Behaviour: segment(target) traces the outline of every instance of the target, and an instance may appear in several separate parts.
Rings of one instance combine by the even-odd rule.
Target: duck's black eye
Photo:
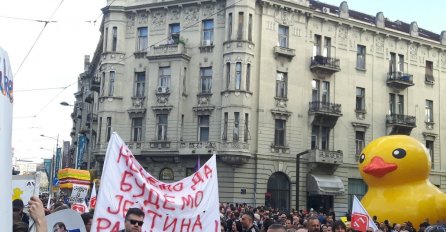
[[[392,153],[393,157],[398,158],[396,159],[401,159],[405,157],[406,155],[406,151],[404,149],[398,148],[399,149],[395,149]]]
[[[365,158],[365,154],[363,153],[362,152],[359,158],[359,162],[362,163],[364,162]]]

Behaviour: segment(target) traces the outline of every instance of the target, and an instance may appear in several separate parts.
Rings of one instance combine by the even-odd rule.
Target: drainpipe
[[[300,189],[299,185],[300,175],[300,157],[304,155],[309,153],[310,151],[311,150],[306,150],[297,154],[296,155],[296,200],[295,198],[296,204],[296,210],[299,211],[299,203]]]

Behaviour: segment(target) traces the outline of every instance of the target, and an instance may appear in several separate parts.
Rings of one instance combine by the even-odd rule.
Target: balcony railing
[[[100,78],[96,76],[97,77],[93,77],[91,80],[90,90],[95,91],[99,93],[100,89]]]
[[[274,49],[274,53],[277,55],[286,57],[290,59],[291,59],[296,55],[295,53],[295,49],[287,48],[288,47],[275,46]]]
[[[149,59],[176,58],[181,58],[190,59],[190,58],[187,54],[187,50],[184,44],[183,43],[180,43],[176,44],[168,44],[156,46],[151,46],[147,56]]]
[[[391,114],[386,116],[386,123],[390,125],[400,125],[410,127],[416,127],[416,118],[417,117],[413,116],[398,114]]]
[[[387,84],[391,87],[399,89],[403,89],[414,85],[413,80],[413,75],[401,72],[397,71],[399,72],[388,72],[387,77]]]
[[[321,113],[340,114],[341,114],[341,104],[337,104],[328,102],[316,101],[314,101],[309,103],[309,111],[312,112],[317,113],[317,112]]]
[[[315,163],[334,164],[338,165],[343,163],[343,155],[342,151],[320,150],[322,149],[314,149],[310,151],[309,156],[308,162]]]
[[[324,68],[332,70],[333,72],[340,71],[340,60],[335,58],[329,57],[325,57],[320,55],[316,55],[316,56],[311,57],[311,62],[310,69],[319,68]]]

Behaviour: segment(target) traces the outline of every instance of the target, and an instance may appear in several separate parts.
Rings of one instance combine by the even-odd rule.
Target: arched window
[[[174,173],[172,169],[170,168],[163,168],[160,172],[159,179],[162,180],[170,180],[168,181],[174,180]]]

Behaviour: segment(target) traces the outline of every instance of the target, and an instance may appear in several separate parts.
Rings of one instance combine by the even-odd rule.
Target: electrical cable
[[[39,39],[43,33],[48,23],[52,22],[51,20],[60,7],[64,0],[61,0],[61,1],[54,11],[53,12],[47,21],[41,21],[45,23],[42,29],[39,33],[37,37],[34,41],[31,47],[28,51],[24,58],[20,64],[14,75],[13,75],[16,80],[17,76],[17,75],[23,65],[29,56]]]

